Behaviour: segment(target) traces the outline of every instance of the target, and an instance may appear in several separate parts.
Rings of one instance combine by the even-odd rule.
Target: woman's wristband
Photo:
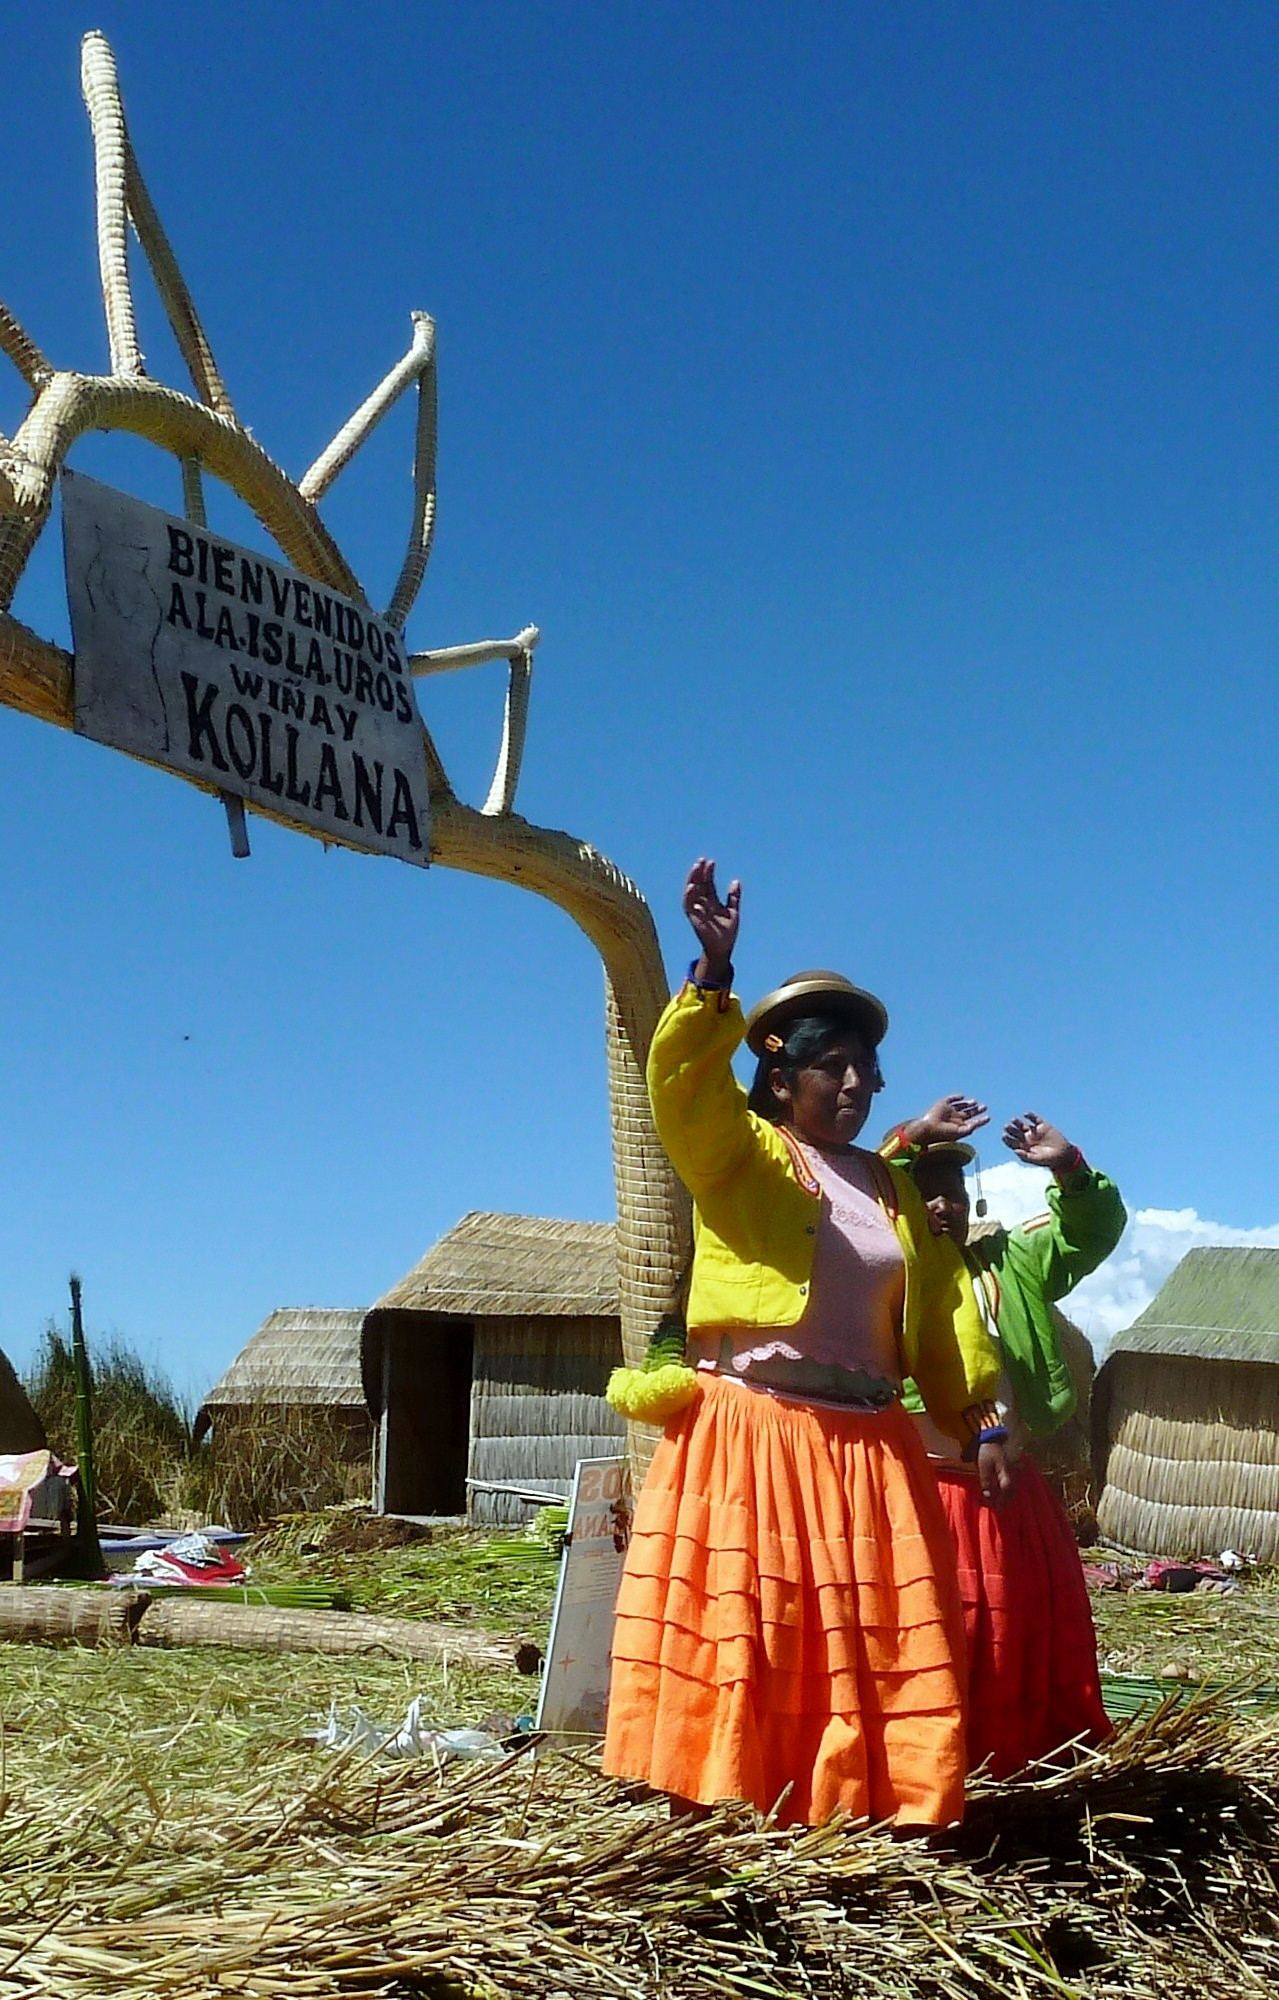
[[[719,993],[731,990],[733,975],[733,969],[731,963],[725,968],[725,976],[721,979],[698,979],[697,969],[701,961],[700,955],[690,963],[686,982],[699,992],[712,992]]]
[[[1067,1159],[1053,1169],[1055,1177],[1064,1182],[1086,1168],[1086,1160],[1080,1148],[1074,1145]]]
[[[987,1441],[987,1434],[998,1431],[1007,1436],[998,1404],[992,1400],[986,1400],[969,1406],[962,1414],[962,1420],[970,1441],[974,1443]]]

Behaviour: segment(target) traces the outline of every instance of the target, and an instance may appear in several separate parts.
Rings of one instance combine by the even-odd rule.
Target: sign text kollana
[[[63,471],[62,492],[68,587],[75,649],[75,727],[79,733],[216,785],[345,843],[427,865],[429,812],[422,729],[399,633],[376,615],[278,563],[79,474]]]

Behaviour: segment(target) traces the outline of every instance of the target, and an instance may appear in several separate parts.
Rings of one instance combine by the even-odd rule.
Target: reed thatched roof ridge
[[[206,1397],[196,1418],[197,1436],[207,1429],[216,1410],[256,1404],[363,1408],[364,1398],[360,1373],[360,1338],[365,1309],[279,1308],[270,1314]]]
[[[607,1223],[554,1220],[526,1215],[477,1211],[465,1215],[371,1311],[391,1310],[446,1314],[467,1317],[606,1317],[618,1313],[615,1227]]]
[[[1116,1336],[1110,1353],[1151,1353],[1230,1361],[1279,1362],[1279,1248],[1216,1246],[1190,1249],[1128,1332]]]

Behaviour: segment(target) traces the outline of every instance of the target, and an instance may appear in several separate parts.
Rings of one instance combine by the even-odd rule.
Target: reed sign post
[[[244,807],[324,840],[492,876],[539,893],[569,913],[599,949],[606,978],[606,1035],[617,1215],[619,1295],[625,1360],[638,1366],[654,1326],[675,1305],[691,1247],[690,1207],[655,1136],[643,1076],[649,1041],[668,990],[651,912],[635,884],[582,839],[531,824],[515,812],[537,630],[426,653],[408,653],[401,635],[429,563],[435,523],[436,391],[434,323],[415,312],[409,348],[306,471],[295,479],[282,471],[240,419],[132,149],[110,45],[95,31],[82,42],[82,84],[94,140],[99,264],[112,368],[99,377],[58,367],[1,302],[0,349],[27,383],[29,410],[11,439],[0,436],[0,702],[47,722],[98,734],[224,799],[236,852],[247,853]],[[137,546],[146,591],[155,588],[159,608],[124,610],[130,579],[111,555],[116,608],[87,605],[93,562],[77,556],[81,663],[12,617],[12,597],[50,513],[59,474],[79,439],[89,431],[125,430],[170,451],[180,468],[182,513],[165,517],[159,555],[178,553],[179,570],[154,569],[150,526]],[[417,397],[413,501],[403,562],[388,605],[376,612],[318,512],[322,497],[394,402],[410,391]],[[492,785],[478,808],[458,799],[426,724],[399,712],[401,683],[494,660],[508,662],[507,691]],[[219,547],[239,588],[238,549],[205,533],[204,479],[221,478],[252,510],[282,555],[271,568],[287,599],[293,655],[280,613],[281,662],[266,658],[266,607],[224,594],[218,581]],[[194,388],[187,396],[146,376],[138,341],[129,265],[130,226],[145,255]],[[345,612],[382,636],[383,661],[313,626],[317,598]],[[369,666],[375,700],[360,704],[358,666],[352,667],[351,703],[322,647],[326,638]],[[124,670],[135,685],[155,668],[155,711],[126,698],[127,724],[109,682]],[[103,635],[111,618],[157,634],[124,661]],[[305,715],[284,714],[285,686],[325,697]],[[334,683],[319,684],[312,668],[305,613]],[[288,724],[298,727],[294,796],[289,796]],[[394,726],[394,753],[375,750],[368,730]],[[632,1433],[637,1467],[647,1464],[649,1438]],[[395,706],[387,710],[374,667],[386,670]],[[383,763],[380,834],[376,824],[376,762]],[[358,714],[348,742],[337,700]],[[403,673],[390,677],[385,654],[395,642]],[[230,664],[235,652],[241,672],[263,677],[240,688]],[[184,672],[197,681],[188,711]]]

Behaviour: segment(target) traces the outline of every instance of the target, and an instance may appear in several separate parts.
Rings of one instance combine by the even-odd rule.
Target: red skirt
[[[697,1400],[669,1424],[641,1492],[617,1607],[604,1770],[695,1801],[744,1800],[786,1822],[819,1823],[835,1814],[914,1825],[944,1825],[961,1819],[965,1770],[963,1626],[949,1535],[921,1441],[899,1404],[875,1416],[803,1405],[703,1374]]]
[[[976,1477],[938,1467],[940,1497],[955,1541],[969,1661],[968,1749],[970,1769],[988,1763],[993,1776],[1004,1777],[1079,1737],[1096,1746],[1112,1733],[1101,1699],[1095,1632],[1077,1546],[1069,1522],[1039,1468],[1027,1457],[1017,1467],[1013,1496],[1000,1511],[983,1504]]]

